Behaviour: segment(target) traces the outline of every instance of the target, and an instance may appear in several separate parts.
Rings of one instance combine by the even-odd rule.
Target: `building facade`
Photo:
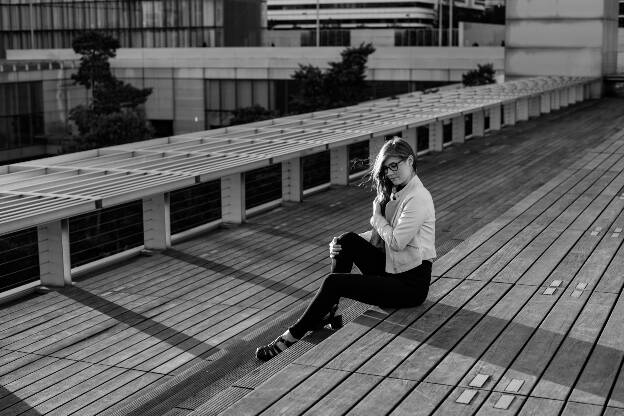
[[[442,17],[442,27],[449,27],[449,0],[422,0],[418,1],[398,0],[358,0],[354,1],[314,0],[268,0],[267,7],[268,32],[267,41],[281,43],[287,36],[280,32],[291,31],[295,37],[300,37],[300,46],[311,46],[316,44],[316,32],[318,24],[320,46],[350,46],[367,37],[375,43],[385,46],[432,46],[438,44],[438,32],[433,29],[439,25],[439,16]],[[453,0],[453,27],[457,27],[458,21],[481,21],[485,8],[485,0]],[[391,43],[382,39],[389,38]],[[356,36],[356,42],[350,38]]]
[[[91,29],[102,31],[120,40],[121,46],[126,48],[232,46],[258,46],[263,44],[263,36],[266,26],[265,0],[3,0],[0,5],[0,58],[6,49],[35,49],[70,48],[73,39],[81,32]]]
[[[289,112],[289,98],[298,88],[291,78],[300,63],[327,68],[330,61],[339,61],[342,48],[178,48],[120,49],[111,63],[115,76],[137,87],[151,87],[153,91],[145,105],[146,115],[160,136],[168,136],[228,125],[235,109],[258,105],[282,115]],[[25,51],[9,51],[8,61],[0,65],[0,163],[56,153],[60,140],[69,132],[68,114],[72,108],[87,101],[88,95],[84,87],[72,84],[71,75],[78,66],[77,56],[70,50]],[[459,82],[463,73],[484,62],[493,62],[498,73],[502,73],[503,48],[380,48],[370,57],[367,67],[368,98],[384,97]],[[44,54],[51,60],[45,62],[38,59]]]

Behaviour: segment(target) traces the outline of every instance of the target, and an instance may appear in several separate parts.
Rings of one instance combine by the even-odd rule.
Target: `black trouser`
[[[313,329],[342,297],[353,299],[368,304],[394,308],[413,307],[423,303],[427,295],[431,277],[431,261],[425,261],[420,265],[408,271],[397,274],[385,273],[385,253],[355,233],[349,232],[339,237],[338,242],[341,246],[341,250],[332,261],[331,273],[327,276],[311,302],[301,317],[290,329],[291,334],[296,338],[300,338],[308,331]],[[350,274],[354,263],[363,274]]]

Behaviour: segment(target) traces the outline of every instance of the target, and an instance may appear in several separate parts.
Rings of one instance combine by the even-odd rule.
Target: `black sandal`
[[[256,351],[256,357],[262,361],[267,361],[272,358],[276,356],[294,344],[296,342],[289,342],[280,336],[269,344],[265,346],[258,347]]]

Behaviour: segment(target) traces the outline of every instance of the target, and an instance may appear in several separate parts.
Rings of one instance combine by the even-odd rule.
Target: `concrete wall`
[[[555,74],[553,75],[597,76],[615,71],[617,63],[617,0],[508,0],[506,8],[505,65],[507,77]]]
[[[116,58],[111,61],[111,65],[118,70],[153,68],[189,70],[201,69],[204,79],[289,79],[300,64],[311,64],[325,69],[330,61],[339,61],[342,47],[301,48],[273,47],[252,48],[185,48],[119,49]],[[376,51],[369,59],[367,79],[374,81],[461,81],[461,75],[467,71],[476,68],[477,64],[492,63],[499,74],[504,72],[504,47],[456,47],[452,48],[424,47],[378,47]],[[34,50],[8,51],[8,58],[20,60],[64,60],[79,59],[71,50],[60,50]]]

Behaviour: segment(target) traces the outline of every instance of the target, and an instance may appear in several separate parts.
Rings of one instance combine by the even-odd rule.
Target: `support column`
[[[551,109],[551,98],[552,94],[549,92],[545,92],[540,95],[540,112],[543,114],[550,113]]]
[[[412,148],[415,154],[417,151],[417,128],[413,127],[412,128],[408,128],[404,133],[403,137]]]
[[[72,284],[68,220],[65,219],[38,226],[38,243],[40,276],[43,285],[60,287]]]
[[[369,157],[371,161],[371,163],[374,163],[374,161],[385,142],[385,141],[383,137],[374,137],[369,140]]]
[[[282,162],[282,201],[300,202],[302,201],[303,191],[303,179],[301,159],[299,157]]]
[[[224,223],[241,224],[245,219],[245,197],[244,174],[240,173],[229,175],[221,178],[221,193],[222,215],[222,219]]]
[[[529,117],[539,117],[540,113],[540,104],[539,97],[531,97],[528,99],[529,105]]]
[[[577,101],[579,101],[581,102],[585,100],[584,93],[583,85],[577,85],[576,88],[576,93]]]
[[[568,98],[569,104],[573,104],[577,102],[576,94],[576,90],[575,86],[571,86],[567,88],[568,92]]]
[[[473,137],[476,137],[483,136],[485,132],[484,113],[483,111],[477,111],[473,113],[473,122],[472,120],[473,126],[472,130],[473,134]]]
[[[429,149],[432,151],[443,151],[443,125],[441,121],[435,121],[429,124]]]
[[[555,91],[551,91],[551,110],[555,110],[555,111],[560,109],[560,95],[558,90],[553,90]]]
[[[464,115],[462,114],[455,117],[451,119],[452,125],[452,143],[465,143],[465,122]]]
[[[143,214],[144,244],[146,249],[157,250],[164,250],[171,247],[170,207],[169,198],[169,193],[163,193],[143,198]]]
[[[346,145],[331,149],[330,150],[330,183],[333,185],[348,185],[349,179],[349,172],[348,165],[349,163],[348,148]]]
[[[601,80],[597,80],[599,81],[595,81],[590,84],[590,98],[593,99],[597,99],[601,98],[602,94],[602,92],[603,84]]]
[[[507,125],[515,125],[516,123],[516,103],[514,102],[509,102],[511,103],[507,103],[503,104],[504,111],[505,115],[504,117],[506,126]]]
[[[517,111],[517,121],[524,121],[528,120],[529,114],[529,109],[528,98],[520,98],[516,101]]]
[[[501,118],[501,109],[500,105],[496,105],[492,107],[490,107],[490,129],[491,131],[500,130],[501,128],[502,123]]]
[[[560,90],[559,88],[560,104],[560,108],[564,108],[568,106],[568,98],[567,89],[565,88],[561,88]]]

